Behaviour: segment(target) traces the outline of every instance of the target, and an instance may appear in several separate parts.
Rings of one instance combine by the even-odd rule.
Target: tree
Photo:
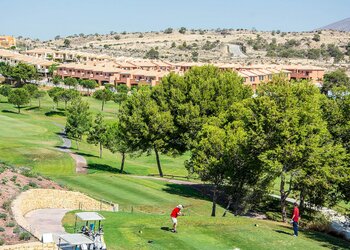
[[[27,90],[29,94],[31,99],[34,98],[34,94],[38,91],[38,86],[34,84],[25,84],[23,88]]]
[[[339,47],[334,44],[328,44],[327,47],[327,51],[330,56],[334,58],[334,62],[338,62],[342,60],[344,57],[343,53],[340,51]]]
[[[62,95],[62,94],[64,91],[64,89],[59,87],[55,87],[53,88],[49,90],[48,89],[48,94],[52,100],[53,100],[55,104],[56,102],[56,108],[58,108],[58,104],[61,99]]]
[[[87,89],[88,90],[88,94],[90,97],[90,90],[95,89],[98,85],[96,81],[94,80],[82,80],[80,83],[80,85]]]
[[[44,96],[45,98],[46,93],[47,92],[42,90],[38,90],[31,96],[34,98],[38,100],[38,106],[40,110],[41,107],[41,100]]]
[[[168,28],[164,30],[165,35],[166,34],[170,34],[173,33],[173,29],[172,28]]]
[[[76,141],[77,148],[79,151],[79,142],[82,138],[84,134],[88,133],[89,130],[91,126],[92,121],[91,120],[91,114],[89,110],[89,106],[87,102],[85,102],[80,99],[75,99],[68,108],[67,111],[67,119],[65,129],[67,136],[72,139]]]
[[[96,146],[98,145],[99,147],[99,157],[102,158],[102,154],[103,148],[106,144],[107,142],[107,126],[103,119],[103,116],[100,112],[96,117],[90,130],[88,134],[87,141],[88,143],[93,144]]]
[[[60,76],[56,75],[54,75],[52,79],[52,81],[55,86],[59,85],[62,80],[62,78]]]
[[[233,102],[240,101],[246,98],[250,98],[253,94],[251,88],[242,84],[242,80],[236,73],[227,71],[221,71],[217,68],[213,66],[204,66],[202,67],[194,67],[182,76],[177,75],[172,73],[162,78],[162,83],[153,88],[154,93],[153,95],[158,105],[165,109],[169,109],[173,118],[176,129],[171,136],[172,138],[168,145],[174,153],[181,154],[191,149],[194,144],[196,144],[195,139],[198,133],[210,117],[216,117],[231,106]]]
[[[94,92],[93,97],[101,101],[102,101],[101,111],[103,111],[105,103],[111,100],[112,100],[114,95],[112,91],[107,88],[106,88],[102,90],[98,90]]]
[[[21,107],[24,105],[29,103],[30,101],[30,95],[27,90],[26,90],[22,88],[16,88],[18,89],[13,89],[10,93],[8,97],[8,102],[16,106],[18,110],[18,113],[20,113]]]
[[[67,90],[63,90],[60,92],[59,93],[59,99],[64,101],[65,105],[65,110],[67,107],[67,103],[73,101],[75,99],[79,98],[81,96],[79,91],[73,89],[69,89]]]
[[[55,72],[56,72],[59,65],[60,64],[55,63],[51,65],[50,65],[48,69],[49,73],[50,76],[53,77]]]
[[[128,93],[129,90],[127,86],[123,84],[121,84],[117,86],[117,93],[116,93],[114,98],[114,102],[118,103],[119,107],[120,110],[120,105],[127,99]]]
[[[29,65],[24,63],[19,63],[11,69],[11,77],[12,77],[19,83],[25,83],[32,80],[36,80],[38,77],[37,71],[35,67],[33,65]]]
[[[179,29],[179,33],[184,34],[186,33],[187,29],[185,27],[182,27]]]
[[[319,34],[315,34],[312,39],[313,41],[318,42],[321,40],[320,37],[320,35]]]
[[[8,97],[12,89],[13,88],[9,85],[2,85],[0,88],[0,95],[3,95],[4,97]]]
[[[145,54],[145,58],[152,59],[158,59],[159,57],[159,51],[158,51],[153,48],[152,48]]]
[[[346,89],[350,89],[350,79],[346,73],[345,70],[339,69],[332,72],[328,73],[324,75],[324,79],[322,87],[322,93],[327,94],[334,88],[336,87],[340,87],[344,86]]]
[[[65,85],[69,86],[69,90],[71,87],[76,87],[78,83],[77,79],[76,78],[68,77],[63,80],[63,81]]]
[[[286,218],[286,201],[293,190],[299,190],[303,193],[309,193],[311,190],[307,184],[301,185],[300,179],[307,177],[306,173],[317,172],[312,170],[311,166],[323,165],[330,166],[342,161],[341,150],[338,146],[332,146],[332,140],[327,129],[327,123],[323,120],[321,106],[321,101],[323,97],[315,86],[307,82],[303,82],[295,84],[281,79],[275,79],[270,83],[262,86],[257,90],[258,97],[254,99],[249,107],[253,112],[254,121],[249,126],[251,131],[255,131],[255,141],[254,143],[260,152],[257,157],[266,166],[280,178],[281,213],[283,222]],[[321,152],[325,152],[331,148],[336,152],[333,158],[324,158]],[[303,186],[305,190],[299,189],[298,185]],[[323,192],[318,192],[319,198]],[[313,175],[308,179],[312,180]],[[327,182],[324,178],[322,181]]]
[[[169,149],[168,144],[170,139],[169,135],[173,133],[175,128],[173,123],[173,119],[170,112],[165,108],[158,105],[152,97],[152,90],[148,87],[142,87],[127,99],[122,106],[119,113],[120,125],[120,129],[126,140],[126,143],[131,152],[149,153],[153,150],[155,152],[158,170],[160,176],[163,177],[163,173],[159,156],[159,153],[168,153]]]
[[[71,41],[70,40],[66,38],[63,43],[64,43],[65,48],[66,47],[70,47]]]
[[[124,168],[126,156],[126,154],[128,151],[128,147],[126,141],[125,135],[122,132],[119,126],[119,123],[113,123],[108,126],[106,136],[107,134],[106,146],[112,153],[116,153],[119,152],[122,156],[120,168],[120,174],[124,173]]]
[[[176,44],[177,43],[173,42],[172,41],[171,48],[176,48]]]

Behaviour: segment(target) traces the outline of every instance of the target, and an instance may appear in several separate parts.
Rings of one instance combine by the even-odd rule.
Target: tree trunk
[[[77,139],[76,142],[77,150],[79,150],[79,143]]]
[[[232,196],[230,195],[228,199],[228,204],[222,216],[223,217],[225,217],[227,213],[230,208],[232,201]]]
[[[217,192],[217,185],[214,185],[213,195],[212,204],[212,211],[211,216],[214,217],[216,216],[216,208]]]
[[[102,144],[100,141],[99,146],[99,157],[102,158],[102,151],[103,147],[102,149]]]
[[[20,111],[20,106],[17,106],[18,110],[18,113],[22,113]]]
[[[157,149],[154,145],[154,149],[156,156],[157,165],[160,177],[163,177],[163,174],[160,161],[159,156],[159,154]]]
[[[300,195],[300,202],[299,206],[300,214],[303,212],[304,212],[305,206],[305,194],[304,190],[301,190]]]
[[[124,170],[125,156],[125,154],[126,153],[122,152],[122,158],[120,170],[120,173],[123,174]]]
[[[102,101],[102,106],[101,111],[105,110],[104,109],[104,101]]]
[[[285,222],[286,218],[286,199],[285,184],[285,177],[284,173],[281,173],[280,191],[280,199],[281,213],[282,221]]]
[[[39,110],[41,107],[41,99],[39,97],[38,101],[39,103]]]

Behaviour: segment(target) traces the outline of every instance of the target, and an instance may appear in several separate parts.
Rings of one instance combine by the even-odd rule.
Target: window
[[[253,76],[250,77],[250,82],[254,82],[255,81],[255,77]]]
[[[261,81],[264,80],[264,76],[259,76],[259,80]]]

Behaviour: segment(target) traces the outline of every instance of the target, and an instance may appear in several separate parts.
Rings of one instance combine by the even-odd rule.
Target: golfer
[[[298,226],[299,218],[300,218],[298,205],[295,201],[294,206],[293,213],[291,221],[293,225],[294,235],[296,238],[298,235]]]
[[[177,206],[172,210],[171,214],[170,214],[173,225],[173,229],[171,231],[174,233],[178,232],[176,230],[177,222],[177,218],[179,215],[183,215],[181,213],[181,211],[184,207],[181,204]]]

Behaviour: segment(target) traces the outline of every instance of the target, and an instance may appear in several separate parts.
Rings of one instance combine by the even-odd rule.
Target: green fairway
[[[223,207],[217,206],[217,218],[210,217],[211,209],[211,202],[192,187],[146,178],[139,178],[131,175],[141,175],[158,174],[154,154],[130,157],[128,154],[125,164],[125,174],[119,175],[120,155],[104,150],[102,160],[98,156],[98,147],[82,142],[78,151],[73,141],[71,150],[86,157],[89,166],[88,175],[77,175],[75,171],[75,163],[67,153],[63,153],[57,150],[57,146],[61,145],[62,141],[58,135],[65,123],[64,109],[53,110],[53,102],[47,95],[42,102],[42,108],[37,110],[35,100],[31,106],[22,110],[22,114],[17,114],[15,108],[10,104],[0,101],[0,160],[15,166],[30,166],[34,171],[49,177],[71,189],[80,191],[98,199],[119,203],[121,212],[117,213],[103,213],[107,219],[105,225],[106,239],[109,249],[235,249],[320,249],[325,248],[346,249],[345,241],[319,233],[304,232],[298,239],[292,238],[290,226],[268,221],[258,221],[248,218],[228,216],[222,219]],[[174,158],[166,155],[161,155],[163,170],[165,175],[187,176],[187,171],[184,166],[184,161],[190,158],[189,154]],[[179,234],[173,234],[160,228],[172,226],[169,217],[170,210],[180,203],[186,206],[185,212],[187,216],[179,218]],[[107,120],[111,121],[116,118],[118,105],[113,102],[108,102],[103,113]],[[89,97],[83,97],[89,103],[93,114],[100,112],[101,102]],[[67,230],[72,230],[72,214],[64,220]],[[59,108],[64,108],[61,102]],[[154,242],[148,244],[149,239]],[[255,226],[258,222],[259,228]]]
[[[35,101],[32,102],[32,106],[23,109],[21,114],[16,113],[17,110],[11,104],[4,102],[0,102],[0,142],[0,150],[1,160],[15,166],[25,166],[32,167],[35,171],[48,176],[75,175],[75,170],[74,163],[68,154],[57,151],[57,147],[63,143],[57,134],[62,130],[58,125],[64,126],[65,122],[64,109],[53,110],[53,102],[47,95],[42,101],[42,108],[39,110]],[[80,147],[79,151],[75,150],[76,143],[72,142],[73,150],[82,155],[87,159],[90,173],[105,171],[115,172],[119,169],[121,158],[119,154],[112,154],[108,150],[104,150],[102,159],[98,158],[98,148],[85,142],[80,143]],[[145,155],[132,157],[128,155],[125,164],[125,172],[138,175],[157,174],[156,160],[154,155]],[[184,162],[190,155],[175,158],[168,156],[162,155],[161,158],[165,174],[174,175],[186,176],[187,172],[184,166]],[[107,121],[111,121],[116,118],[116,113],[118,109],[118,105],[111,101],[106,103],[103,113]],[[84,101],[88,101],[93,114],[100,112],[101,106],[101,102],[91,97],[84,97]],[[58,107],[63,108],[63,103],[60,103]],[[3,96],[0,100],[4,100]]]
[[[298,238],[292,237],[292,229],[290,225],[285,224],[242,217],[220,217],[214,218],[207,216],[190,215],[179,218],[178,234],[167,231],[167,227],[171,227],[171,222],[168,214],[162,215],[157,215],[137,213],[130,213],[120,212],[116,213],[108,212],[101,213],[106,217],[104,223],[105,238],[108,249],[267,249],[347,249],[348,243],[328,235],[310,232],[301,232]],[[63,221],[65,228],[68,232],[73,232],[74,228],[74,213],[68,213]]]

